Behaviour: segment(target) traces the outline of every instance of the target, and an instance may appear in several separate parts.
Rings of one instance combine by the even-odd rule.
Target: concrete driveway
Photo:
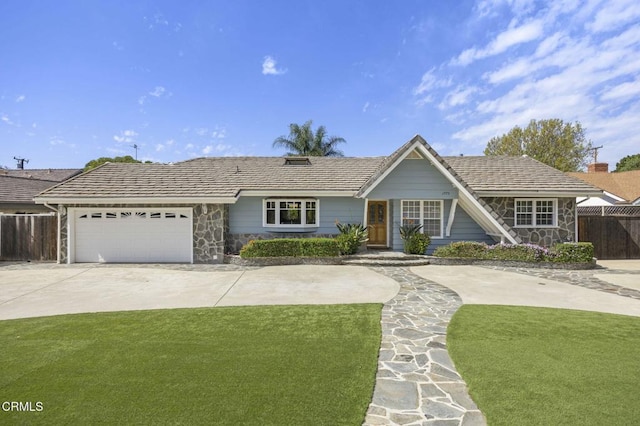
[[[34,263],[0,267],[0,319],[6,319],[89,312],[199,307],[291,304],[383,303],[395,297],[399,290],[398,282],[366,267],[305,265],[250,268],[204,265],[122,265],[86,264],[64,265]],[[458,293],[465,304],[492,304],[534,306],[587,310],[640,316],[640,300],[619,296],[537,276],[474,266],[445,266],[430,265],[411,268],[411,272],[450,288]],[[590,271],[568,271],[564,273],[640,290],[640,261],[599,261],[604,268]]]
[[[206,265],[157,266],[135,265],[73,265],[33,264],[14,267],[0,267],[0,319],[22,318],[73,313],[173,308],[254,305],[295,304],[383,303],[394,297],[400,288],[397,282],[363,267],[319,266],[315,265],[278,266],[255,269],[237,268],[227,266],[213,267]]]
[[[520,273],[475,266],[446,266],[430,265],[410,269],[416,274],[445,286],[457,292],[465,304],[487,304],[546,307],[572,309],[640,316],[640,300],[578,286],[552,279]],[[605,269],[578,271],[564,271],[555,273],[571,274],[587,281],[593,277],[603,282],[634,289],[640,290],[640,260],[625,260],[623,261],[599,261],[598,264]],[[549,271],[549,277],[554,274]]]

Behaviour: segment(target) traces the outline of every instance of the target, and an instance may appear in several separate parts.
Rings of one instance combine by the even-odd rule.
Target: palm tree
[[[285,147],[288,151],[286,155],[290,156],[294,155],[309,156],[322,156],[341,157],[345,154],[335,147],[341,143],[346,143],[345,139],[341,137],[331,136],[329,137],[324,126],[319,126],[315,133],[311,128],[312,120],[309,120],[301,126],[297,124],[293,123],[289,125],[290,132],[288,137],[282,136],[275,139],[273,143],[273,147]]]

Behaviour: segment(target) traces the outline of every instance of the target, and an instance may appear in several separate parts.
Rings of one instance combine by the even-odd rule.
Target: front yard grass
[[[0,321],[0,400],[42,403],[41,412],[0,411],[0,423],[59,424],[210,424],[241,425],[362,424],[373,390],[381,334],[380,327],[381,305],[284,306],[189,309],[87,314]]]
[[[485,415],[489,425],[624,425],[637,424],[640,414],[640,401],[638,397],[640,378],[640,318],[600,313],[542,308],[475,305],[464,305],[455,314],[448,328],[448,348],[458,370],[469,386],[471,396]]]

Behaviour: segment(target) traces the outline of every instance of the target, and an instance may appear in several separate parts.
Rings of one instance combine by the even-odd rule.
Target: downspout
[[[60,264],[61,259],[60,259],[61,237],[60,239],[61,231],[61,219],[60,214],[57,208],[52,207],[52,206],[45,202],[43,205],[48,208],[52,210],[56,213],[57,219],[57,223],[58,227],[57,232],[57,248],[56,252],[57,260],[57,264]]]

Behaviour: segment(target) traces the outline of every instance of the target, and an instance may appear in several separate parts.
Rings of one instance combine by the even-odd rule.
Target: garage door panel
[[[137,210],[115,211],[110,210],[96,211],[80,211],[76,213],[75,228],[75,262],[132,262],[136,263],[153,262],[192,262],[192,231],[191,210],[181,210]]]

